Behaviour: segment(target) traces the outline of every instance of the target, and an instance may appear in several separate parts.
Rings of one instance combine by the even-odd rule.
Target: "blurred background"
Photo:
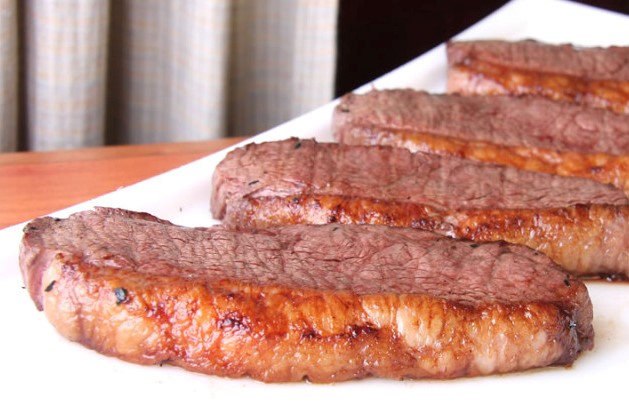
[[[488,15],[508,2],[503,0],[479,0],[475,1],[457,0],[424,1],[412,0],[389,0],[383,8],[384,2],[376,0],[341,0],[339,4],[338,27],[338,53],[335,83],[335,95],[338,96],[354,89],[396,68],[447,40]],[[629,0],[579,0],[575,2],[629,15]]]
[[[53,150],[105,145],[205,140],[224,137],[256,134],[323,104],[391,70],[443,42],[506,3],[494,0],[477,1],[363,0],[0,0],[0,151]],[[581,2],[629,15],[629,0],[588,0]]]

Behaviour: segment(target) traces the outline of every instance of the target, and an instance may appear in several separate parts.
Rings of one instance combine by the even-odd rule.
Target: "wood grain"
[[[193,161],[225,148],[243,140],[243,137],[195,142],[167,143],[140,145],[114,146],[63,151],[6,153],[0,154],[0,228],[20,223],[67,207],[138,182]]]

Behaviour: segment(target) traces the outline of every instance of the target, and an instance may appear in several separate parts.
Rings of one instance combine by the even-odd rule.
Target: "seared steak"
[[[611,47],[579,48],[569,44],[553,45],[530,40],[515,42],[491,40],[482,41],[451,42],[447,43],[448,75],[448,91],[466,94],[489,94],[540,95],[555,100],[568,101],[607,109],[622,113],[629,113],[629,47]]]
[[[219,164],[214,172],[211,207],[215,217],[232,226],[262,227],[288,223],[362,223],[414,227],[430,230],[449,236],[479,241],[503,240],[528,246],[546,254],[565,268],[579,275],[629,275],[629,201],[619,189],[585,179],[564,177],[520,170],[510,167],[485,164],[466,159],[411,152],[402,148],[375,146],[348,146],[335,143],[320,143],[310,140],[291,139],[284,141],[254,144],[233,151]]]
[[[572,363],[580,352],[593,347],[592,308],[585,284],[574,279],[546,257],[525,247],[499,243],[477,245],[418,230],[363,225],[285,226],[256,231],[235,231],[218,226],[207,228],[184,228],[142,213],[102,208],[74,214],[67,219],[39,218],[26,226],[21,248],[20,263],[26,285],[34,301],[63,336],[102,353],[140,364],[171,363],[194,371],[231,377],[249,376],[264,381],[337,381],[370,376],[394,378],[450,378],[517,371],[550,365]]]
[[[388,145],[405,147],[411,150],[453,155],[517,167],[523,169],[563,175],[590,178],[600,182],[613,184],[629,193],[629,116],[567,103],[557,102],[539,97],[469,96],[433,94],[409,89],[373,91],[361,95],[349,94],[342,98],[334,113],[333,128],[336,140],[345,144]]]

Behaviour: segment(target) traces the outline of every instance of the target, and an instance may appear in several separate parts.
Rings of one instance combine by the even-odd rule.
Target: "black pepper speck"
[[[56,282],[54,279],[44,290],[45,292],[49,292],[52,291]]]
[[[114,293],[116,298],[116,305],[121,304],[127,302],[128,298],[128,293],[126,289],[121,287],[118,287],[114,289]]]

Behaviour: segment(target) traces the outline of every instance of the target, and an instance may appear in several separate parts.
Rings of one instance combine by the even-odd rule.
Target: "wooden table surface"
[[[0,228],[20,223],[70,206],[138,182],[195,160],[244,140],[243,137],[194,142],[115,146],[79,149],[67,151],[0,153]]]

